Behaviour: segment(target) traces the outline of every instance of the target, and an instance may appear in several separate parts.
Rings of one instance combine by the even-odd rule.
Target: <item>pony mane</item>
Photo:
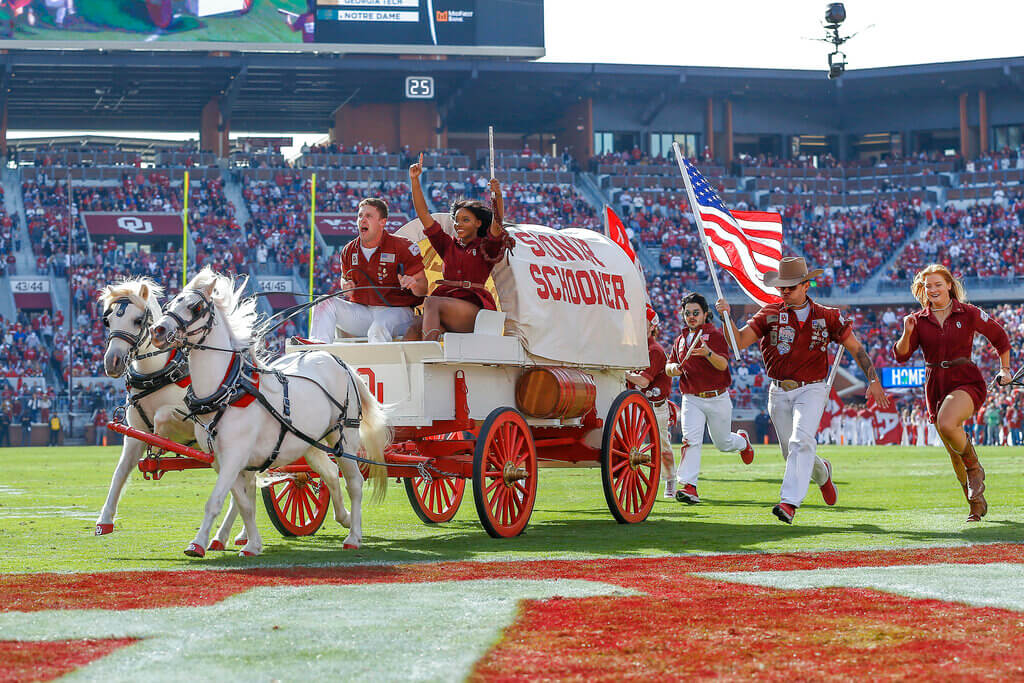
[[[152,315],[154,320],[160,317],[161,313],[160,300],[164,294],[164,288],[148,277],[129,278],[107,285],[98,291],[101,310],[106,310],[112,302],[125,296],[138,306],[144,310],[148,309]],[[142,297],[141,291],[144,284],[148,289],[148,298]]]
[[[255,330],[259,319],[256,297],[242,297],[247,278],[236,278],[217,273],[207,265],[187,284],[185,289],[197,289],[204,290],[212,286],[211,300],[222,315],[227,326],[232,348],[238,350],[248,349],[254,362],[260,367],[265,367],[266,350],[262,335]]]

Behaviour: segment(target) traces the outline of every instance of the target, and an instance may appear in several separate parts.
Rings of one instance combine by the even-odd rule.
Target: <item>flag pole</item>
[[[190,189],[189,171],[185,169],[183,181],[183,222],[182,251],[183,261],[182,268],[182,288],[186,287],[187,281],[188,247],[188,223],[189,219],[188,206],[188,201]]]
[[[495,178],[495,158],[494,135],[493,125],[488,127],[489,149],[489,154],[490,176],[491,180]]]
[[[689,176],[686,171],[678,142],[673,142],[673,148],[679,169],[683,178],[690,205],[691,211],[697,224],[700,239],[718,299],[724,299],[714,263],[711,257],[706,235],[698,206]],[[737,342],[733,335],[731,323],[724,326],[736,358],[740,356]]]
[[[309,268],[309,301],[313,302],[314,288],[315,250],[315,228],[316,182],[317,174],[313,172],[311,178],[310,215],[310,245]],[[311,306],[308,313],[308,329],[311,333],[313,312]]]
[[[827,380],[827,386],[831,388],[837,375],[840,364],[845,352],[845,347],[840,345],[840,347],[836,355]]]

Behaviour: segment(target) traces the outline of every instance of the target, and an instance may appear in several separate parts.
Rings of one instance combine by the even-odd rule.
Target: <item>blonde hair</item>
[[[967,303],[966,291],[962,282],[954,276],[946,266],[939,264],[930,264],[915,275],[911,288],[912,295],[920,302],[922,308],[928,308],[928,301],[925,289],[925,280],[928,275],[938,274],[942,276],[950,287],[950,297],[962,303]]]

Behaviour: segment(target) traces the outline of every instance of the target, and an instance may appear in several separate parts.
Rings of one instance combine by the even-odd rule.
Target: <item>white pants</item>
[[[661,471],[661,480],[668,480],[673,478],[675,471],[674,454],[672,449],[670,432],[669,431],[669,421],[670,411],[667,400],[659,406],[652,406],[655,416],[660,435],[662,464]]]
[[[396,336],[404,334],[414,316],[412,307],[369,306],[352,302],[338,297],[334,297],[317,304],[314,308],[310,336],[313,340],[330,343],[335,341],[336,328],[341,328],[347,335],[357,337],[366,336],[371,343],[390,342]]]
[[[875,445],[874,427],[870,419],[864,418],[858,418],[860,435],[859,445]]]
[[[843,427],[843,439],[845,445],[856,445],[858,440],[857,437],[857,431],[853,419],[848,417],[844,418]]]
[[[817,456],[815,436],[829,393],[828,385],[824,382],[817,382],[785,392],[773,383],[769,387],[768,410],[777,433],[786,466],[780,493],[781,502],[796,506],[802,505],[812,478],[819,486],[827,481],[828,473],[823,461]]]
[[[704,398],[691,394],[684,394],[681,401],[682,431],[684,441],[689,444],[682,454],[682,458],[676,477],[680,485],[691,484],[696,486],[700,472],[701,454],[705,425],[710,434],[712,441],[717,449],[722,452],[738,452],[746,446],[746,441],[739,435],[730,431],[732,416],[732,403],[728,392],[712,398]]]

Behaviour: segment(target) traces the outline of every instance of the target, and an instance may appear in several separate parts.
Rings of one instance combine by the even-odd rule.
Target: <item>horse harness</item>
[[[136,410],[151,433],[154,429],[154,424],[141,405],[142,400],[174,382],[183,387],[190,383],[188,360],[187,354],[177,349],[170,350],[170,354],[163,368],[152,373],[141,373],[132,367],[133,362],[140,359],[168,353],[167,349],[138,356],[137,351],[142,342],[149,334],[149,328],[152,321],[152,314],[147,305],[144,310],[139,332],[134,334],[120,329],[110,329],[110,316],[124,317],[127,306],[134,303],[129,297],[120,297],[110,303],[102,315],[102,322],[109,330],[105,343],[106,348],[113,339],[120,339],[128,343],[130,348],[126,362],[127,403]]]
[[[218,389],[208,397],[196,397],[192,387],[188,387],[184,400],[189,412],[185,419],[193,419],[207,431],[207,450],[213,453],[218,424],[229,406],[244,408],[256,401],[279,423],[280,429],[277,441],[270,455],[260,466],[248,466],[245,470],[262,472],[270,468],[278,456],[285,436],[290,433],[308,444],[334,457],[344,457],[372,464],[380,464],[344,452],[344,428],[358,428],[362,417],[362,405],[356,418],[347,418],[349,406],[348,391],[343,404],[334,398],[326,388],[314,379],[300,375],[288,375],[278,370],[261,368],[256,365],[248,351],[236,351]],[[340,410],[339,419],[316,440],[294,427],[291,418],[291,404],[289,396],[289,378],[297,378],[309,381],[318,386],[331,403]],[[283,406],[281,412],[276,409],[259,389],[260,374],[272,374],[281,383],[283,394]],[[335,430],[339,430],[339,441],[333,450],[319,442]],[[351,385],[356,392],[358,406],[358,392],[353,374],[340,358],[330,356],[344,369]],[[205,424],[198,416],[213,414],[212,418]],[[306,353],[316,351],[312,349],[295,353]]]
[[[166,364],[159,370],[152,373],[142,373],[135,370],[129,364],[126,376],[126,382],[128,389],[128,401],[136,410],[152,433],[154,426],[140,402],[145,398],[172,384],[177,384],[182,387],[190,387],[191,381],[187,354],[179,349],[173,349],[170,353]]]

